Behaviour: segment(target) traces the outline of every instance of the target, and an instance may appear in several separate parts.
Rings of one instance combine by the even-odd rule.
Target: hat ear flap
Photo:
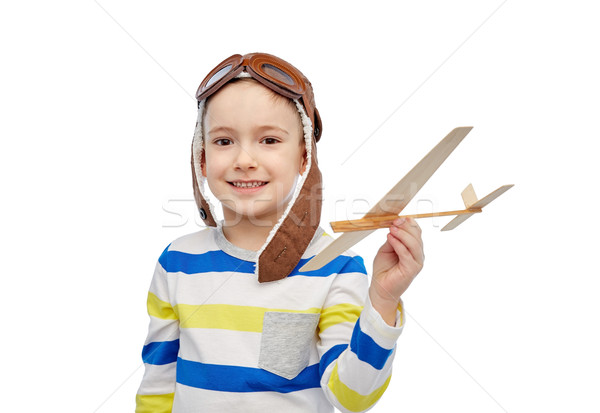
[[[209,204],[202,194],[200,190],[199,184],[197,179],[196,168],[196,163],[194,162],[193,149],[192,150],[192,157],[191,161],[193,184],[194,197],[200,216],[206,225],[209,226],[216,227],[217,225],[216,221],[213,216]],[[204,170],[204,163],[202,163],[201,169]]]
[[[198,181],[202,177],[206,177],[206,159],[202,139],[202,118],[204,111],[205,100],[199,102],[198,109],[198,117],[192,143],[191,158],[191,164],[193,184],[193,189],[195,201],[200,215],[206,226],[217,227],[217,223],[212,213],[212,209],[210,204],[202,193],[203,183]],[[201,169],[198,172],[197,168]]]
[[[259,254],[257,269],[259,283],[279,280],[287,277],[298,264],[305,251],[315,234],[320,222],[322,199],[322,180],[321,173],[316,162],[314,151],[312,155],[312,164],[299,194],[292,208],[275,233],[273,237]]]

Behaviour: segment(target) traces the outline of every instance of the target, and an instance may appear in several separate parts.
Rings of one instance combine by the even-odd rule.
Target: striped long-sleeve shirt
[[[403,325],[402,308],[398,310],[396,327],[388,326],[371,305],[368,298],[368,280],[362,259],[348,251],[317,271],[300,272],[296,269],[284,280],[258,284],[254,271],[255,252],[241,249],[228,242],[219,229],[209,228],[174,240],[159,257],[148,295],[149,331],[142,353],[145,373],[136,398],[136,413],[191,412],[332,412],[334,406],[344,412],[366,411],[380,398],[390,381],[395,344]],[[333,240],[319,229],[299,264],[298,269]]]

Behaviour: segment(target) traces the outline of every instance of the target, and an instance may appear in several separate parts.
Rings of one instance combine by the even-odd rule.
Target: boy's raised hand
[[[373,264],[373,275],[369,291],[370,298],[374,308],[379,312],[384,320],[390,325],[395,326],[396,311],[400,297],[423,267],[424,257],[421,229],[414,219],[399,218],[394,221],[387,236],[387,240],[378,251]]]

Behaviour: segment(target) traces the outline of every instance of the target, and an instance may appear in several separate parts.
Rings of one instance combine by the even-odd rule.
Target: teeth
[[[256,181],[252,182],[232,182],[232,183],[235,187],[244,188],[253,188],[258,187],[264,185],[264,182],[261,182]]]

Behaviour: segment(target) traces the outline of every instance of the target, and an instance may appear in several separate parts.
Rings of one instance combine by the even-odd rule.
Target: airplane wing
[[[454,129],[443,139],[376,204],[365,216],[389,214],[399,214],[427,181],[465,137],[471,131],[472,127],[459,127]],[[302,267],[299,271],[312,271],[320,268],[370,234],[375,230],[368,230],[344,233]]]

